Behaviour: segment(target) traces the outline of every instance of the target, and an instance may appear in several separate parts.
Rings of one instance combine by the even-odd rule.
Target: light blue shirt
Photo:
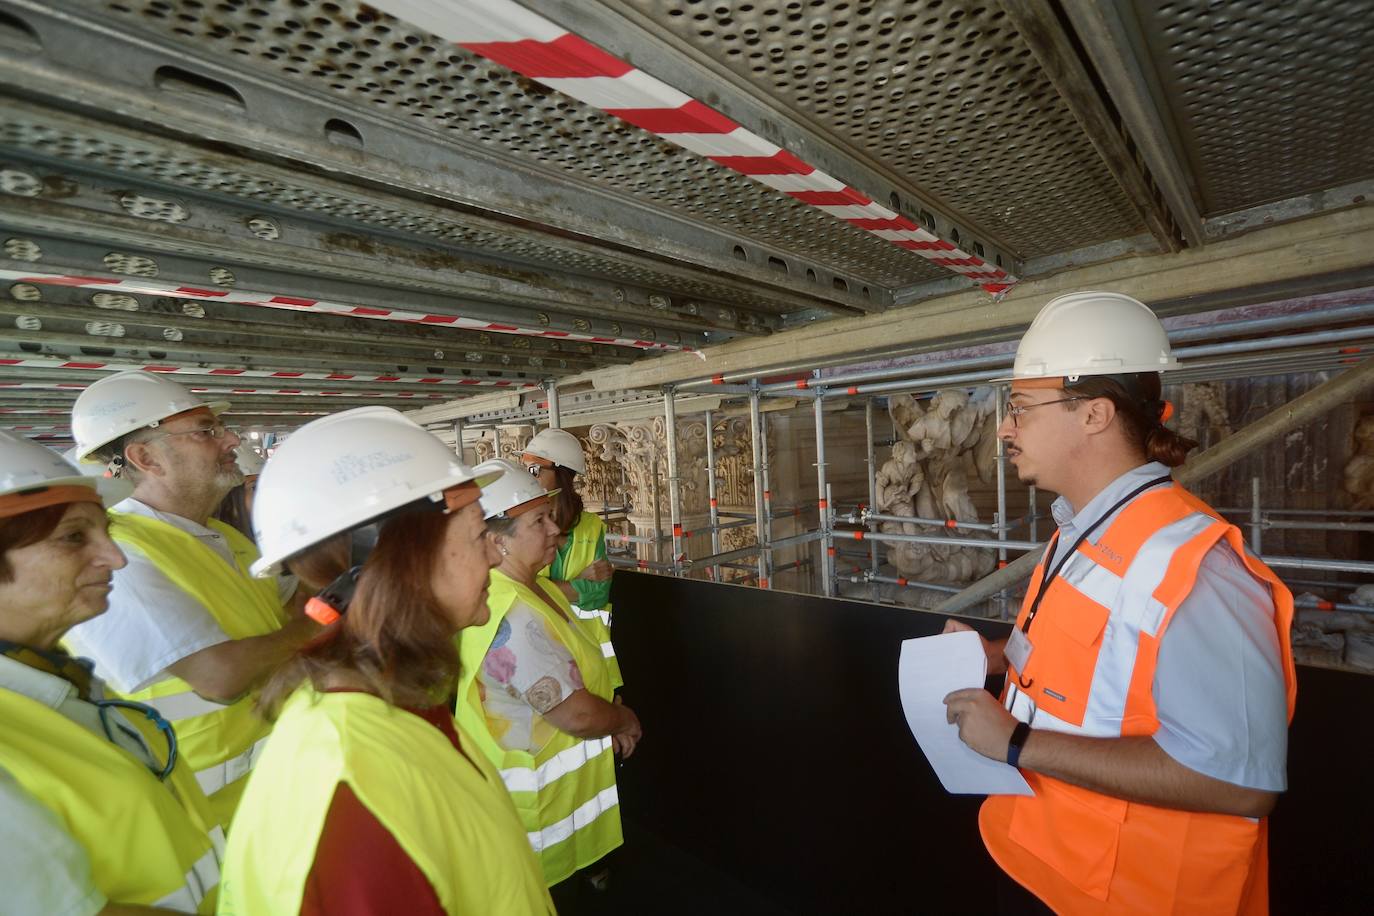
[[[1229,783],[1266,791],[1283,791],[1286,787],[1287,703],[1280,648],[1274,624],[1274,605],[1268,584],[1254,577],[1226,541],[1215,544],[1203,559],[1195,585],[1173,616],[1160,645],[1153,687],[1160,727],[1153,740],[1175,761],[1195,771]],[[1123,474],[1077,511],[1061,496],[1050,507],[1060,532],[1053,557],[1046,557],[1047,571],[1091,524],[1131,491],[1170,472],[1169,466],[1153,461]],[[1096,543],[1121,510],[1116,510],[1089,535],[1086,543]]]

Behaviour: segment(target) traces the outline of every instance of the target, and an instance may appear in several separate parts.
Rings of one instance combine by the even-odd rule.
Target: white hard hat
[[[255,577],[277,574],[283,560],[326,539],[359,526],[393,510],[425,498],[439,503],[445,491],[470,480],[481,487],[495,478],[475,473],[439,440],[392,408],[371,406],[352,409],[312,421],[291,434],[267,462],[260,476],[252,511],[252,523],[262,557],[251,566]]]
[[[129,433],[142,428],[156,426],[160,421],[195,408],[207,407],[217,416],[230,406],[227,401],[202,402],[179,383],[157,374],[139,370],[128,370],[102,378],[88,386],[76,399],[72,413],[72,429],[78,458],[83,461],[95,451]]]
[[[548,428],[535,435],[524,448],[523,455],[536,457],[571,470],[578,474],[586,474],[585,457],[579,440],[570,433],[558,428]]]
[[[261,475],[266,460],[254,449],[244,443],[239,446],[236,451],[236,465],[245,478]]]
[[[481,505],[485,518],[514,517],[559,493],[561,488],[546,491],[537,478],[508,460],[498,458],[481,462],[475,469],[478,474],[501,473],[501,477],[481,491]]]
[[[0,431],[0,496],[58,486],[82,486],[94,489],[108,508],[132,494],[134,486],[128,481],[100,476],[102,469],[93,465],[87,472],[53,450],[38,443],[7,431]]]
[[[1072,381],[1079,377],[1168,371],[1179,368],[1162,325],[1150,308],[1132,297],[1112,292],[1088,291],[1056,297],[1041,309],[1018,345],[1012,377],[996,381],[1015,381],[1044,378],[1065,378]]]

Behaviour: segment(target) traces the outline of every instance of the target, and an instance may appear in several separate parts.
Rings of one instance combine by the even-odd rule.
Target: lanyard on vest
[[[1104,522],[1120,509],[1147,490],[1159,485],[1171,482],[1171,475],[1166,475],[1147,482],[1133,490],[1106,511],[1078,537],[1071,547],[1049,573],[1045,575],[1023,623],[1021,629],[1023,634],[1028,635],[1031,624],[1037,614],[1042,600],[1052,582],[1086,539]]]

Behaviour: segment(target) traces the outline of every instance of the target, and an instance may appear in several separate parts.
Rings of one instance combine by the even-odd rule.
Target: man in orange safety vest
[[[1286,746],[1297,688],[1289,640],[1294,600],[1285,585],[1246,548],[1240,532],[1169,476],[1196,444],[1163,426],[1171,408],[1161,397],[1160,372],[1178,368],[1159,320],[1143,303],[1116,293],[1083,291],[1047,303],[1018,345],[1007,414],[998,432],[1021,481],[1060,494],[1051,509],[1059,527],[1036,569],[1009,639],[985,643],[990,673],[1007,673],[1001,701],[982,689],[956,691],[946,698],[948,715],[964,742],[982,755],[1020,767],[1034,795],[989,797],[980,811],[980,832],[993,859],[1014,881],[1000,894],[1005,911],[1053,910],[1062,913],[1267,913],[1267,816],[1286,784]],[[952,620],[945,630],[968,629]]]

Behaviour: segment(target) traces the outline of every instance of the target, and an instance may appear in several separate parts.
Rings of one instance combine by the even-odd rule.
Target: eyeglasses
[[[162,433],[142,441],[150,442],[169,437],[186,435],[202,437],[214,440],[221,440],[229,430],[222,422],[217,422],[212,425],[191,430]]]
[[[1087,399],[1091,399],[1084,396],[1075,396],[1062,399],[1039,403],[1009,406],[1007,413],[1011,419],[1014,427],[1019,427],[1019,419],[1022,414],[1031,409],[1055,404],[1059,404]]]
[[[112,708],[127,709],[141,714],[151,722],[162,733],[168,744],[166,762],[160,770],[150,765],[149,769],[161,781],[165,781],[174,769],[178,756],[178,744],[174,729],[170,722],[152,707],[145,704],[129,701],[108,699],[93,701],[98,709],[102,726],[108,739],[114,742],[108,710]],[[119,716],[114,714],[114,727],[142,744],[142,735]]]

